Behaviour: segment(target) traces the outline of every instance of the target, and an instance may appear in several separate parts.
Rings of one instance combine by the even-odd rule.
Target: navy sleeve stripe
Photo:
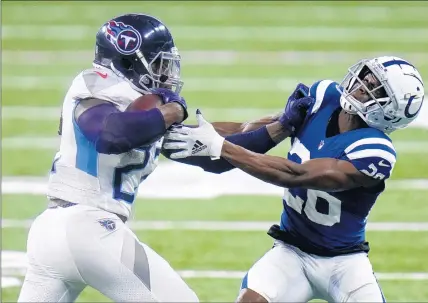
[[[347,154],[354,150],[356,148],[360,146],[372,144],[384,145],[393,151],[394,155],[396,153],[395,149],[391,142],[389,140],[382,138],[366,138],[357,141],[348,146],[345,150],[346,155]]]
[[[382,144],[367,144],[365,145],[361,145],[353,149],[350,153],[351,153],[363,150],[378,149],[383,150],[390,153],[396,157],[396,151],[387,146]]]
[[[386,160],[392,165],[394,165],[396,161],[396,157],[392,154],[391,153],[384,150],[378,149],[367,149],[363,150],[357,151],[347,154],[346,157],[351,160],[361,159],[368,158],[380,158]]]

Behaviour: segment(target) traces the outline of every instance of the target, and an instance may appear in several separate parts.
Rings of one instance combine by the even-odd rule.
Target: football
[[[162,105],[162,100],[158,95],[152,94],[147,94],[149,95],[144,95],[139,97],[132,102],[127,108],[126,111],[137,111],[148,110]]]

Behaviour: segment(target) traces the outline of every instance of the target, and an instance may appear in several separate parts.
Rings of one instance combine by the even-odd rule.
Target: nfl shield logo
[[[318,149],[319,151],[324,145],[324,140],[321,140],[319,144]]]
[[[110,219],[103,219],[98,221],[102,227],[104,227],[107,231],[111,231],[115,230],[116,226],[114,221]]]

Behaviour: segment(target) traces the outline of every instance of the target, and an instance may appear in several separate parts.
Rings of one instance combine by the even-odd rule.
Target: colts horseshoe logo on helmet
[[[112,45],[121,53],[127,55],[133,54],[140,48],[142,39],[140,33],[131,26],[129,25],[125,25],[123,22],[109,21],[106,25],[105,33],[107,38]]]

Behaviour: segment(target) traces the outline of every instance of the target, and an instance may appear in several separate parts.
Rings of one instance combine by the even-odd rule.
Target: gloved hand
[[[150,90],[152,94],[158,95],[162,100],[164,104],[175,102],[179,103],[182,107],[184,112],[184,116],[183,121],[187,119],[188,115],[187,108],[187,104],[184,98],[180,96],[176,93],[166,88],[155,88]]]
[[[296,87],[295,89],[289,97],[289,99],[287,100],[294,99],[294,100],[299,99],[305,97],[307,97],[309,94],[309,87],[308,87],[302,83],[299,83]]]
[[[223,144],[225,139],[217,133],[212,124],[205,120],[198,108],[196,115],[198,123],[198,127],[175,126],[171,128],[171,130],[166,133],[164,139],[163,148],[167,150],[173,150],[170,156],[171,159],[175,159],[184,158],[192,156],[210,156],[214,159],[220,157]]]
[[[307,112],[307,111],[315,101],[315,99],[308,96],[309,88],[303,84],[300,83],[296,88],[289,98],[287,103],[283,114],[279,117],[279,121],[285,129],[289,131],[291,136],[295,136],[304,122]]]

